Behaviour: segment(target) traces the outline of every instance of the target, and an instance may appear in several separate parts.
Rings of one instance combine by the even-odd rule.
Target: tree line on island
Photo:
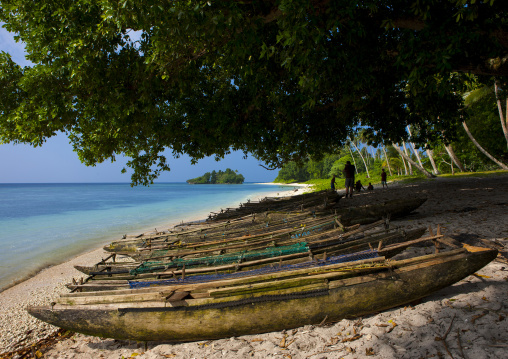
[[[207,172],[203,175],[199,177],[192,179],[185,181],[190,184],[242,184],[245,179],[243,175],[239,174],[237,170],[234,171],[228,168],[224,171],[221,170],[217,171],[213,170],[212,172]]]

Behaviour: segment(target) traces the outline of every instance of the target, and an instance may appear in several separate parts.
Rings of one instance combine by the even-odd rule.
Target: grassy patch
[[[312,185],[312,191],[318,191],[328,189],[330,189],[331,178],[324,179],[312,179],[303,183]],[[392,182],[403,181],[403,183],[409,183],[421,181],[426,179],[426,177],[422,175],[414,175],[412,176],[388,176],[387,181]],[[360,180],[365,188],[366,188],[370,182],[375,187],[380,186],[381,180],[379,175],[371,178],[367,178],[366,173],[363,173],[355,176],[355,181]],[[336,180],[336,189],[345,189],[345,179],[337,177]]]
[[[437,176],[440,177],[448,178],[461,177],[483,177],[504,175],[508,174],[508,171],[496,170],[497,171],[473,172],[468,172],[452,174],[444,174]],[[430,179],[421,174],[410,176],[388,176],[388,182],[398,182],[400,181],[405,184],[410,183],[414,183],[423,181],[436,180],[434,179]],[[312,191],[319,191],[321,190],[330,189],[330,184],[331,178],[324,179],[312,179],[303,183],[312,185]],[[371,178],[367,178],[365,173],[355,176],[355,181],[360,180],[365,188],[370,181],[375,188],[377,184],[379,187],[381,181],[379,176]],[[345,179],[337,177],[336,180],[336,189],[345,189],[344,185]]]
[[[508,171],[502,170],[496,170],[494,171],[474,172],[458,172],[452,175],[451,173],[439,175],[439,177],[453,177],[451,178],[458,177],[483,177],[496,176],[508,174]]]

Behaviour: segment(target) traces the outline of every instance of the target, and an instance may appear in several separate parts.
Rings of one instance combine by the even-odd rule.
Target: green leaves
[[[162,171],[169,169],[164,153],[188,154],[194,162],[206,156],[222,157],[233,149],[252,154],[273,168],[293,160],[303,162],[309,157],[316,158],[341,146],[359,123],[376,131],[376,141],[389,139],[396,142],[405,135],[405,125],[414,124],[422,143],[454,127],[462,101],[458,94],[460,79],[449,74],[477,69],[486,74],[485,62],[492,58],[504,58],[507,52],[496,36],[503,33],[508,17],[499,2],[427,1],[365,1],[319,2],[308,0],[284,0],[274,3],[262,1],[156,1],[66,0],[62,2],[18,0],[1,2],[0,19],[26,43],[29,59],[37,65],[30,69],[20,69],[4,54],[0,58],[0,141],[39,144],[59,131],[67,132],[81,160],[88,165],[114,159],[117,154],[129,155],[133,184],[148,184]],[[507,71],[501,63],[494,71]]]

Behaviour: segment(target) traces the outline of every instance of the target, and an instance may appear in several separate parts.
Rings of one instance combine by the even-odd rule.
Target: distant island
[[[243,175],[239,174],[237,170],[234,171],[228,168],[224,171],[219,170],[217,173],[215,170],[211,172],[207,172],[203,175],[199,177],[192,179],[185,181],[190,184],[242,184],[245,179]]]

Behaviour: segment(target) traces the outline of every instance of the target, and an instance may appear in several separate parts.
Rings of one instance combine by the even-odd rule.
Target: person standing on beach
[[[334,191],[335,191],[335,182],[336,184],[335,177],[336,177],[335,174],[334,174],[331,180],[331,190]]]
[[[383,188],[387,187],[387,174],[384,169],[382,169],[381,178],[381,183]]]
[[[349,193],[349,197],[353,196],[354,181],[355,175],[355,166],[351,165],[351,161],[347,161],[345,166],[343,172],[345,176],[346,198],[347,198]]]

